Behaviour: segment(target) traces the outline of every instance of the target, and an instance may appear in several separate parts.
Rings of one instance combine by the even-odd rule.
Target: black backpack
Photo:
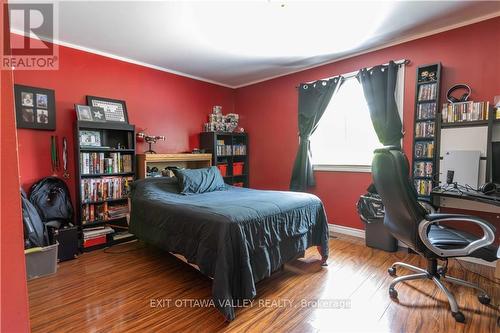
[[[26,194],[21,188],[21,195],[22,211],[24,230],[25,248],[42,247],[48,244],[47,237],[46,229],[36,209],[33,205],[28,199]]]
[[[65,182],[61,179],[57,177],[46,177],[35,183],[31,188],[29,199],[31,203],[35,206],[41,218],[42,222],[56,228],[59,228],[73,223],[73,209],[68,188]]]

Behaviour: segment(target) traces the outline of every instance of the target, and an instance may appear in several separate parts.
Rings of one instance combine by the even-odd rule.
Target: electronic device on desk
[[[495,183],[489,182],[482,185],[478,188],[478,191],[484,194],[488,195],[492,195],[498,192],[499,189]]]

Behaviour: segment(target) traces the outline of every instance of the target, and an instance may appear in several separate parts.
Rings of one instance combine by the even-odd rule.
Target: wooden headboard
[[[140,179],[146,178],[146,173],[147,167],[157,167],[160,171],[168,167],[175,167],[192,169],[210,167],[212,164],[212,154],[195,154],[186,153],[182,154],[137,154],[137,178]]]

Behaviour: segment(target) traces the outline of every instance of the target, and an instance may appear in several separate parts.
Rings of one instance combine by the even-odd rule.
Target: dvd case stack
[[[433,158],[434,156],[434,143],[435,142],[432,141],[428,142],[416,142],[415,145],[415,157],[418,158]]]
[[[101,178],[97,178],[81,179],[81,193],[82,203],[86,203],[102,201],[113,199],[118,199],[127,198],[129,191],[129,187],[133,180],[133,177],[105,177]]]
[[[230,145],[225,144],[224,140],[217,140],[217,155],[222,156],[228,156],[232,155],[232,146]]]
[[[417,179],[416,181],[415,179],[415,187],[418,194],[418,195],[423,196],[429,196],[432,190],[432,181],[430,180]]]
[[[449,123],[460,122],[473,121],[488,120],[489,102],[479,102],[467,101],[469,102],[451,103],[447,103],[443,104],[442,113],[441,111],[442,119],[442,123]]]
[[[435,129],[435,124],[436,123],[428,121],[430,122],[417,122],[415,125],[415,137],[420,138],[430,138],[434,137]]]
[[[436,114],[437,105],[436,101],[431,103],[427,103],[419,104],[417,106],[417,119],[420,120],[430,119],[434,119]]]
[[[433,175],[433,162],[415,162],[414,169],[414,176],[417,177],[432,177]]]
[[[82,224],[86,224],[96,222],[101,222],[120,219],[128,216],[129,210],[128,204],[110,204],[106,202],[99,204],[84,204],[82,210]]]
[[[132,172],[132,155],[126,154],[122,155],[121,153],[110,153],[108,158],[104,155],[106,154],[102,152],[100,153],[95,152],[93,153],[81,153],[81,159],[80,168],[81,174],[106,174],[128,172]]]
[[[436,99],[437,95],[437,85],[434,81],[434,83],[431,83],[420,85],[419,88],[417,101],[424,101]]]
[[[246,155],[246,145],[242,144],[236,144],[238,145],[233,145],[233,155]]]

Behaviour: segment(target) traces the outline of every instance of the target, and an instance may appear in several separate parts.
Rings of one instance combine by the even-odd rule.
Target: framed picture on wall
[[[77,115],[77,119],[80,121],[86,121],[103,122],[105,121],[104,110],[101,108],[97,107],[93,107],[86,105],[81,105],[75,104],[75,110]]]
[[[107,122],[119,122],[128,123],[128,116],[125,101],[106,98],[93,96],[87,96],[87,105],[91,107],[96,107],[101,108],[104,112],[104,120]]]
[[[20,85],[15,84],[14,88],[16,115],[16,124],[18,129],[19,128],[41,130],[50,130],[52,131],[56,129],[56,123],[55,94],[54,90],[42,88]]]
[[[75,105],[75,110],[77,115],[77,119],[80,121],[93,121],[92,112],[90,106],[84,105]]]

